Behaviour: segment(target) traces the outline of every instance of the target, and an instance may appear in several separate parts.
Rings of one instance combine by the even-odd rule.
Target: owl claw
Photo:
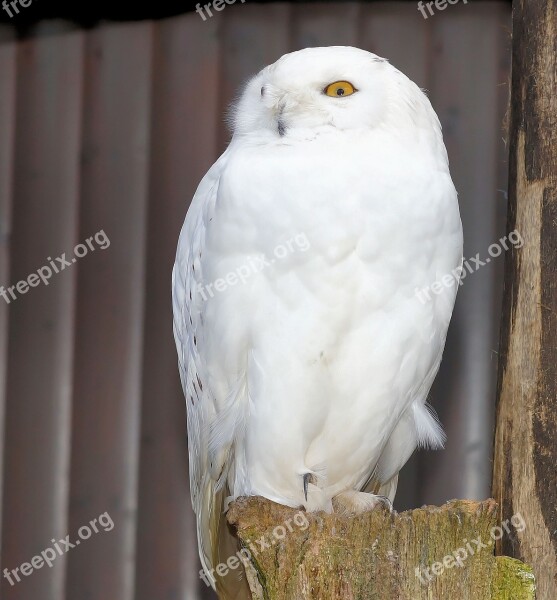
[[[308,498],[308,487],[310,482],[312,478],[312,474],[310,473],[305,473],[303,477],[303,484],[304,494],[306,502],[307,502]]]
[[[346,515],[359,515],[374,510],[377,506],[381,505],[387,509],[391,514],[394,512],[392,503],[388,497],[363,492],[359,492],[352,490],[348,490],[334,497],[332,502],[335,512]]]
[[[391,513],[395,512],[394,511],[393,505],[390,499],[386,496],[377,496],[377,497],[389,511]]]

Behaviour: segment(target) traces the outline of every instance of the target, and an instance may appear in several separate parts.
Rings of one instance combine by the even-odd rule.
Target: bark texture
[[[509,192],[508,232],[517,231],[525,244],[508,252],[506,257],[505,296],[502,317],[493,485],[493,493],[504,519],[519,512],[525,520],[526,528],[505,537],[498,550],[527,562],[533,566],[540,600],[557,599],[557,261],[557,0],[514,0],[513,5],[513,38],[512,91],[510,121]]]
[[[376,510],[360,516],[345,516],[321,513],[308,514],[255,497],[240,499],[231,505],[227,519],[237,533],[245,560],[247,576],[254,600],[455,600],[532,600],[534,596],[534,579],[530,569],[518,561],[504,557],[494,558],[494,540],[500,533],[497,528],[497,505],[492,499],[484,502],[452,501],[441,507],[431,506],[399,514]]]

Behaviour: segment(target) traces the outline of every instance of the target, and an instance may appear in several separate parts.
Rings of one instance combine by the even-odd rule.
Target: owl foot
[[[382,506],[388,509],[389,512],[393,513],[393,506],[388,497],[375,495],[363,492],[348,490],[334,497],[332,501],[334,512],[345,516],[352,515],[359,515],[372,510],[378,506]]]
[[[312,473],[306,473],[303,477],[303,486],[306,503],[308,500],[308,492],[309,484],[315,484],[315,478]]]

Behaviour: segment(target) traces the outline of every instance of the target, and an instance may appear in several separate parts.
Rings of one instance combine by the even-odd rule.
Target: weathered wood
[[[242,549],[238,556],[226,561],[232,569],[242,556],[254,600],[417,600],[458,598],[464,600],[530,600],[534,598],[534,578],[528,566],[506,557],[494,557],[493,552],[495,539],[505,533],[506,526],[497,527],[497,506],[494,501],[476,502],[461,500],[450,502],[441,507],[430,506],[398,514],[377,510],[358,516],[317,513],[310,514],[276,504],[261,498],[243,498],[232,504],[228,514],[228,521],[236,530]]]
[[[451,172],[458,194],[464,234],[464,255],[467,259],[477,254],[488,263],[467,276],[459,289],[442,363],[431,396],[448,436],[446,452],[420,454],[428,464],[423,466],[422,491],[425,502],[438,503],[449,497],[484,498],[489,494],[493,443],[494,407],[497,367],[496,355],[500,310],[500,296],[498,306],[494,300],[502,286],[503,257],[489,258],[488,248],[505,234],[505,218],[494,208],[505,199],[499,190],[506,188],[506,179],[499,180],[497,163],[507,160],[501,130],[502,116],[500,96],[505,81],[507,60],[500,54],[501,38],[509,40],[509,33],[505,26],[510,23],[508,7],[499,3],[459,3],[426,22],[431,26],[433,61],[430,66],[429,94],[443,126],[443,137],[448,150]]]
[[[4,519],[2,536],[3,566],[11,570],[31,558],[54,538],[59,539],[67,534],[67,511],[73,345],[75,327],[74,314],[77,267],[66,268],[57,274],[50,264],[64,253],[71,259],[78,235],[77,220],[79,201],[79,146],[81,129],[83,32],[63,21],[43,22],[34,29],[34,34],[17,45],[15,105],[13,175],[4,170],[0,176],[12,180],[13,207],[10,240],[10,278],[1,282],[8,288],[27,279],[40,268],[47,282],[19,288],[26,291],[9,296],[9,323],[7,397],[4,445],[5,450],[3,507]],[[0,587],[2,597],[24,600],[33,597],[45,600],[55,600],[64,596],[66,556],[60,556],[55,568],[40,569],[22,583],[3,577]],[[9,128],[1,130],[11,137]]]
[[[345,45],[356,46],[360,45],[359,36],[363,5],[358,2],[314,2],[308,3],[293,4],[291,25],[293,49],[334,45]]]
[[[0,285],[8,285],[10,268],[10,242],[12,218],[14,146],[15,132],[16,88],[16,39],[15,32],[11,28],[1,25],[0,30],[0,84],[0,129],[3,133],[0,139]],[[8,325],[9,305],[4,299],[0,297],[0,431],[4,431],[6,398],[7,361],[8,351]],[[0,443],[0,473],[3,473],[4,455],[4,445]],[[0,512],[2,508],[2,503],[4,484],[3,478],[0,478]],[[2,523],[0,518],[0,537],[2,528]]]
[[[510,133],[508,231],[517,230],[524,240],[524,246],[507,253],[500,355],[493,491],[503,514],[522,513],[527,527],[503,541],[502,552],[526,561],[534,567],[540,599],[557,598],[557,436],[557,252],[557,0],[515,0],[513,13],[512,95]]]
[[[210,19],[200,27],[198,14],[160,21],[154,25],[152,103],[151,114],[149,200],[147,219],[147,249],[145,291],[145,324],[143,366],[139,500],[137,532],[136,591],[134,600],[175,599],[197,600],[200,587],[207,588],[200,578],[195,522],[187,481],[187,436],[185,432],[186,410],[176,362],[176,350],[172,336],[172,309],[168,294],[178,235],[189,203],[201,178],[217,157],[218,103],[218,55],[217,20]],[[204,98],[202,111],[199,107],[200,97]],[[196,94],[190,93],[194,81]]]
[[[144,291],[149,152],[152,82],[152,23],[104,24],[87,35],[85,54],[84,110],[82,147],[80,240],[104,231],[111,245],[103,250],[97,249],[79,263],[76,321],[79,325],[75,346],[69,531],[74,532],[107,511],[114,522],[114,529],[108,533],[93,536],[76,551],[68,554],[67,598],[94,600],[132,600],[135,596],[136,513],[137,507],[142,371],[142,344],[144,328]]]

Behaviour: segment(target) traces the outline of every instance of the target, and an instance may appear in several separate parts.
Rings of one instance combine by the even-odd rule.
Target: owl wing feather
[[[189,469],[192,506],[196,516],[199,553],[202,566],[212,586],[223,600],[236,600],[247,597],[247,583],[240,573],[232,571],[225,577],[221,577],[213,571],[217,564],[224,562],[237,551],[237,540],[229,533],[223,516],[228,492],[226,479],[233,457],[230,450],[234,434],[234,411],[229,410],[244,382],[244,375],[240,376],[238,382],[231,387],[224,403],[218,406],[209,376],[210,361],[203,354],[204,327],[203,310],[206,297],[199,291],[206,282],[207,274],[203,272],[203,254],[205,247],[207,227],[213,217],[221,176],[228,160],[229,148],[211,168],[201,182],[194,196],[180,235],[176,259],[172,275],[174,328],[174,335],[178,353],[180,377],[186,400],[188,427]]]
[[[209,574],[214,563],[214,550],[217,545],[220,516],[222,512],[223,494],[217,491],[217,482],[212,473],[222,471],[224,465],[210,465],[209,454],[210,427],[216,416],[216,404],[208,382],[206,362],[202,360],[198,348],[198,341],[203,335],[202,298],[199,293],[199,287],[203,282],[202,263],[201,259],[205,240],[206,226],[215,202],[220,175],[224,162],[224,155],[208,172],[201,182],[196,192],[180,235],[176,259],[172,275],[174,327],[174,335],[178,352],[180,377],[186,400],[188,425],[189,470],[192,505],[196,515],[200,557],[204,569]],[[215,586],[215,579],[211,576],[211,584]]]

